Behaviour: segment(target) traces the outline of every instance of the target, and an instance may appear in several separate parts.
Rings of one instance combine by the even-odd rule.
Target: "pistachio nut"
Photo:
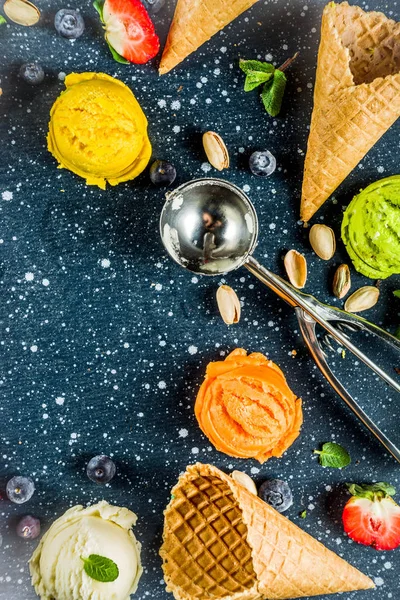
[[[315,253],[323,260],[330,260],[333,256],[336,250],[336,241],[334,231],[328,226],[321,224],[314,224],[311,228],[309,234],[309,241]]]
[[[291,250],[284,256],[284,264],[288,278],[292,285],[298,289],[304,288],[307,278],[307,263],[304,255],[295,250]]]
[[[334,276],[333,283],[333,293],[336,297],[340,299],[344,298],[349,291],[351,286],[351,279],[350,270],[347,264],[341,264],[337,269]]]
[[[5,14],[11,21],[24,26],[31,26],[37,23],[40,18],[40,10],[33,4],[27,0],[6,0],[3,7]]]
[[[349,312],[355,313],[363,311],[373,307],[377,303],[379,298],[380,292],[378,288],[373,286],[365,286],[360,288],[351,295],[347,300],[344,306],[344,309]]]
[[[203,134],[203,143],[204,149],[208,159],[209,163],[218,170],[222,170],[229,167],[229,163],[230,164],[228,151],[224,142],[220,136],[216,132],[208,131]]]
[[[216,297],[219,310],[222,318],[227,325],[230,325],[239,322],[241,313],[241,307],[239,299],[237,295],[233,289],[229,286],[225,285],[221,285],[217,291]]]
[[[244,487],[251,493],[255,494],[257,497],[257,489],[255,484],[251,477],[245,473],[237,470],[236,470],[231,473],[231,477],[238,483]]]

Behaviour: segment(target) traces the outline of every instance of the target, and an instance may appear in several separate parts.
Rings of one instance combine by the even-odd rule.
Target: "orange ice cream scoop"
[[[205,380],[199,390],[195,405],[195,412],[200,428],[217,450],[237,458],[254,458],[263,463],[273,456],[278,457],[284,453],[299,435],[302,422],[302,413],[301,400],[295,396],[288,386],[284,374],[278,366],[260,353],[247,354],[244,349],[236,349],[223,361],[208,363]]]

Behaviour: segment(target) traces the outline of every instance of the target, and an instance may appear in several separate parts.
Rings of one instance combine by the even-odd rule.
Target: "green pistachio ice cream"
[[[391,275],[400,273],[400,174],[373,183],[354,197],[344,214],[341,231],[343,241],[357,271],[370,278],[377,279],[384,279]]]
[[[131,594],[135,592],[142,570],[140,562],[140,546],[136,540],[131,528],[136,523],[136,515],[126,508],[113,506],[103,501],[90,507],[76,506],[70,509],[55,521],[41,540],[30,561],[30,570],[35,591],[42,600],[129,600]],[[93,555],[97,555],[113,561],[118,569],[114,580],[106,579],[98,580],[87,574],[84,569],[84,560]]]

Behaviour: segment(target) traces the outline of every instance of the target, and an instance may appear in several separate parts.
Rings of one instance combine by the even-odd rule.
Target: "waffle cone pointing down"
[[[314,96],[314,104],[305,165],[301,205],[301,220],[308,221],[318,209],[350,173],[379,139],[391,126],[400,115],[400,24],[377,12],[365,12],[357,6],[351,6],[346,2],[339,4],[332,2],[324,8]]]
[[[375,584],[371,580],[306,533],[227,475],[211,465],[196,464],[188,467],[172,491],[172,499],[165,512],[163,544],[160,553],[163,559],[163,569],[168,591],[173,592],[175,600],[209,599],[240,600],[285,599],[372,588]]]
[[[253,5],[257,0],[177,0],[175,12],[161,60],[159,73],[164,74],[172,69],[214,35],[221,30],[242,13]]]

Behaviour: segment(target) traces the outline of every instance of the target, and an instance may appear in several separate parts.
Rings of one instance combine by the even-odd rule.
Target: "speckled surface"
[[[154,65],[128,66],[116,64],[108,53],[94,9],[78,1],[88,27],[83,37],[72,43],[57,36],[51,26],[55,10],[69,5],[61,0],[41,0],[43,18],[39,25],[28,29],[11,24],[0,28],[1,99],[0,104],[1,315],[0,484],[0,532],[4,538],[0,554],[0,599],[34,600],[26,563],[36,543],[19,540],[14,532],[18,517],[29,512],[40,517],[44,529],[69,506],[105,500],[132,508],[140,517],[135,531],[143,546],[144,572],[136,598],[166,599],[158,553],[162,528],[162,513],[178,475],[187,464],[199,460],[227,469],[244,469],[258,481],[274,475],[290,481],[295,501],[287,516],[375,580],[377,590],[341,596],[363,600],[399,599],[400,551],[378,552],[348,541],[339,520],[346,497],[343,482],[384,480],[400,487],[399,466],[361,426],[324,381],[305,350],[292,311],[243,269],[221,279],[202,279],[182,270],[166,256],[158,236],[158,218],[163,202],[163,192],[151,186],[146,172],[137,181],[104,191],[86,187],[81,179],[66,171],[59,171],[44,144],[50,107],[64,86],[58,74],[87,70],[99,70],[119,77],[132,88],[148,117],[154,157],[170,159],[178,168],[177,184],[210,172],[201,148],[201,133],[209,128],[220,132],[230,149],[231,167],[224,175],[248,192],[259,214],[261,233],[256,257],[281,274],[283,253],[292,246],[306,253],[310,271],[307,288],[327,302],[336,303],[329,290],[334,266],[347,259],[341,242],[333,260],[326,264],[313,255],[298,219],[301,173],[311,109],[322,0],[261,1],[172,73],[159,79]],[[273,459],[262,467],[254,461],[233,460],[212,449],[195,422],[192,405],[207,362],[224,355],[236,346],[267,353],[285,370],[292,389],[303,398],[305,423],[300,437],[281,460]],[[395,125],[338,190],[335,202],[327,202],[314,221],[331,224],[338,233],[343,208],[359,188],[383,176],[398,173],[399,124]],[[270,59],[279,64],[298,49],[302,53],[288,75],[290,80],[282,116],[274,120],[263,112],[257,92],[245,94],[237,57]],[[330,359],[365,407],[399,443],[399,399],[347,355],[343,360],[339,352]],[[234,287],[244,304],[241,324],[227,329],[218,315],[214,298],[217,286],[222,280]],[[367,316],[392,332],[399,321],[400,305],[392,299],[392,290],[400,287],[400,277],[383,282],[381,302]],[[351,452],[352,463],[344,472],[320,467],[311,451],[327,440],[337,440]],[[86,479],[85,466],[90,457],[101,452],[111,455],[119,470],[111,485],[100,488]],[[5,480],[16,474],[31,475],[38,489],[30,503],[17,507],[4,498]],[[266,181],[253,178],[246,166],[249,152],[266,147],[276,155],[279,169]],[[37,58],[46,70],[46,82],[36,89],[26,86],[16,77],[21,62]],[[400,2],[371,0],[360,5],[380,9],[400,19]],[[164,40],[173,2],[154,19]],[[400,363],[394,355],[380,353],[379,360],[392,372]],[[353,272],[354,288],[369,281]],[[304,507],[309,511],[305,520],[298,518]]]

